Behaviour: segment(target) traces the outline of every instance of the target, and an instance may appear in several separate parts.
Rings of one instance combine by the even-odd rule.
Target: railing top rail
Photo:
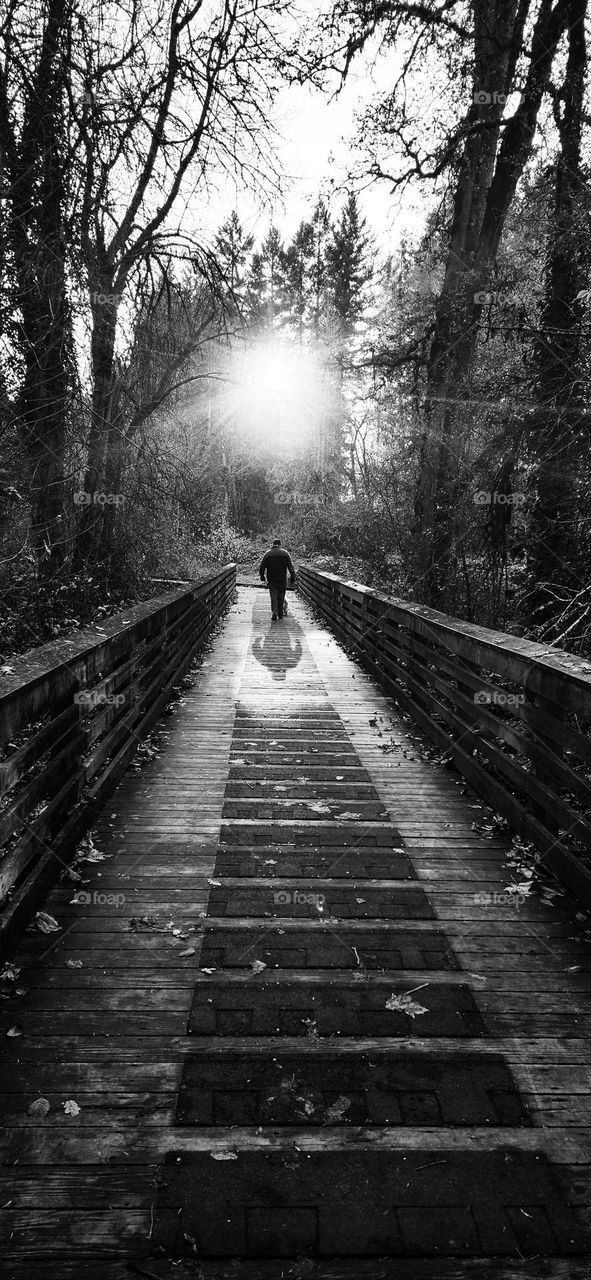
[[[228,563],[214,573],[204,575],[190,583],[182,590],[172,591],[133,606],[105,619],[104,624],[80,630],[73,636],[60,638],[33,649],[9,662],[10,672],[0,677],[0,710],[26,689],[31,690],[36,685],[78,662],[83,662],[86,655],[120,635],[130,631],[145,619],[167,609],[173,604],[192,597],[202,588],[211,584],[235,567],[234,563]]]
[[[558,685],[566,684],[576,692],[577,708],[582,714],[591,716],[591,663],[573,654],[529,640],[467,622],[426,606],[411,603],[353,581],[346,580],[334,574],[303,566],[303,571],[346,588],[349,592],[374,599],[387,606],[394,622],[400,622],[428,639],[437,639],[450,650],[483,666],[491,659],[491,666],[503,667],[503,675],[523,684],[534,692],[539,690],[543,680],[546,695],[559,697]],[[547,686],[550,679],[555,687],[555,692]],[[574,701],[571,695],[569,705]]]

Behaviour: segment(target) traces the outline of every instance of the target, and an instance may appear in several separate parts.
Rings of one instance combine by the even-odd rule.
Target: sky
[[[378,92],[392,83],[395,61],[393,52],[377,58],[375,49],[354,64],[343,87],[326,94],[307,85],[288,86],[278,95],[272,122],[283,140],[278,147],[278,161],[283,174],[284,200],[266,208],[241,191],[238,197],[228,188],[208,207],[208,222],[214,230],[235,208],[245,228],[259,240],[265,236],[272,220],[286,238],[292,236],[301,220],[309,217],[321,193],[335,216],[339,212],[344,200],[344,190],[352,160],[352,146],[356,131],[356,117]],[[375,183],[356,188],[363,213],[380,249],[386,252],[397,247],[402,234],[418,230],[416,198],[392,196],[387,183]]]
[[[284,173],[292,176],[292,187],[286,202],[285,224],[288,234],[295,230],[300,220],[308,216],[320,190],[339,204],[343,197],[340,190],[347,177],[351,159],[351,142],[355,134],[355,111],[372,95],[370,80],[357,77],[348,81],[338,96],[328,97],[305,86],[296,86],[283,92],[278,107],[278,125],[286,140],[279,153]],[[386,184],[373,183],[371,189],[359,194],[364,213],[374,233],[380,238],[390,237],[396,220],[395,206]]]

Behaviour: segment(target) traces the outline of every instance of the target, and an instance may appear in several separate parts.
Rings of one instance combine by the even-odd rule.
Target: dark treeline
[[[329,4],[306,24],[294,4],[233,0],[219,7],[155,0],[141,10],[110,0],[98,16],[86,0],[12,1],[1,28],[0,89],[0,580],[3,602],[0,647],[5,656],[158,589],[154,580],[187,576],[229,557],[252,563],[265,537],[278,530],[307,558],[468,619],[589,652],[591,635],[590,254],[586,0],[424,4]],[[350,174],[339,195],[321,197],[294,234],[285,235],[279,216],[254,240],[245,208],[280,196],[271,119],[274,95],[288,81],[328,87],[370,52],[393,59],[391,87],[360,116]],[[416,229],[370,235],[364,215],[379,184],[424,209]],[[237,182],[236,210],[211,237],[200,234],[198,209],[225,176]]]

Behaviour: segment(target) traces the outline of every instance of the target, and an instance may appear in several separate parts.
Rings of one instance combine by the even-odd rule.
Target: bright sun
[[[291,340],[282,342],[277,339],[252,346],[236,354],[233,377],[233,412],[239,432],[264,444],[272,443],[285,452],[292,452],[305,444],[316,428],[320,401],[320,371],[318,362],[313,353]]]
[[[284,396],[289,389],[290,373],[289,363],[285,353],[280,353],[277,349],[269,348],[256,348],[246,357],[245,380],[255,398],[264,400],[271,396]]]

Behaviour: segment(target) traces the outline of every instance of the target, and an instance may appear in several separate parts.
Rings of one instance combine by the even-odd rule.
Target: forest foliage
[[[231,558],[252,566],[268,537],[280,534],[298,557],[473,621],[587,652],[591,649],[590,230],[587,0],[395,3],[328,3],[311,17],[289,0],[148,0],[107,0],[98,11],[85,0],[11,0],[0,31],[0,586],[3,604],[0,643],[3,657],[108,613],[124,600],[156,594],[163,580],[184,579]],[[294,233],[270,215],[263,235],[253,236],[246,207],[279,208],[281,183],[272,121],[275,96],[288,83],[307,83],[327,93],[368,56],[394,59],[391,82],[360,115],[349,175],[339,191],[324,190]],[[386,240],[367,226],[373,189],[384,184],[400,201],[416,200],[423,212],[415,231],[399,231],[395,215]],[[212,236],[203,235],[198,212],[211,193],[231,181],[235,206]]]

